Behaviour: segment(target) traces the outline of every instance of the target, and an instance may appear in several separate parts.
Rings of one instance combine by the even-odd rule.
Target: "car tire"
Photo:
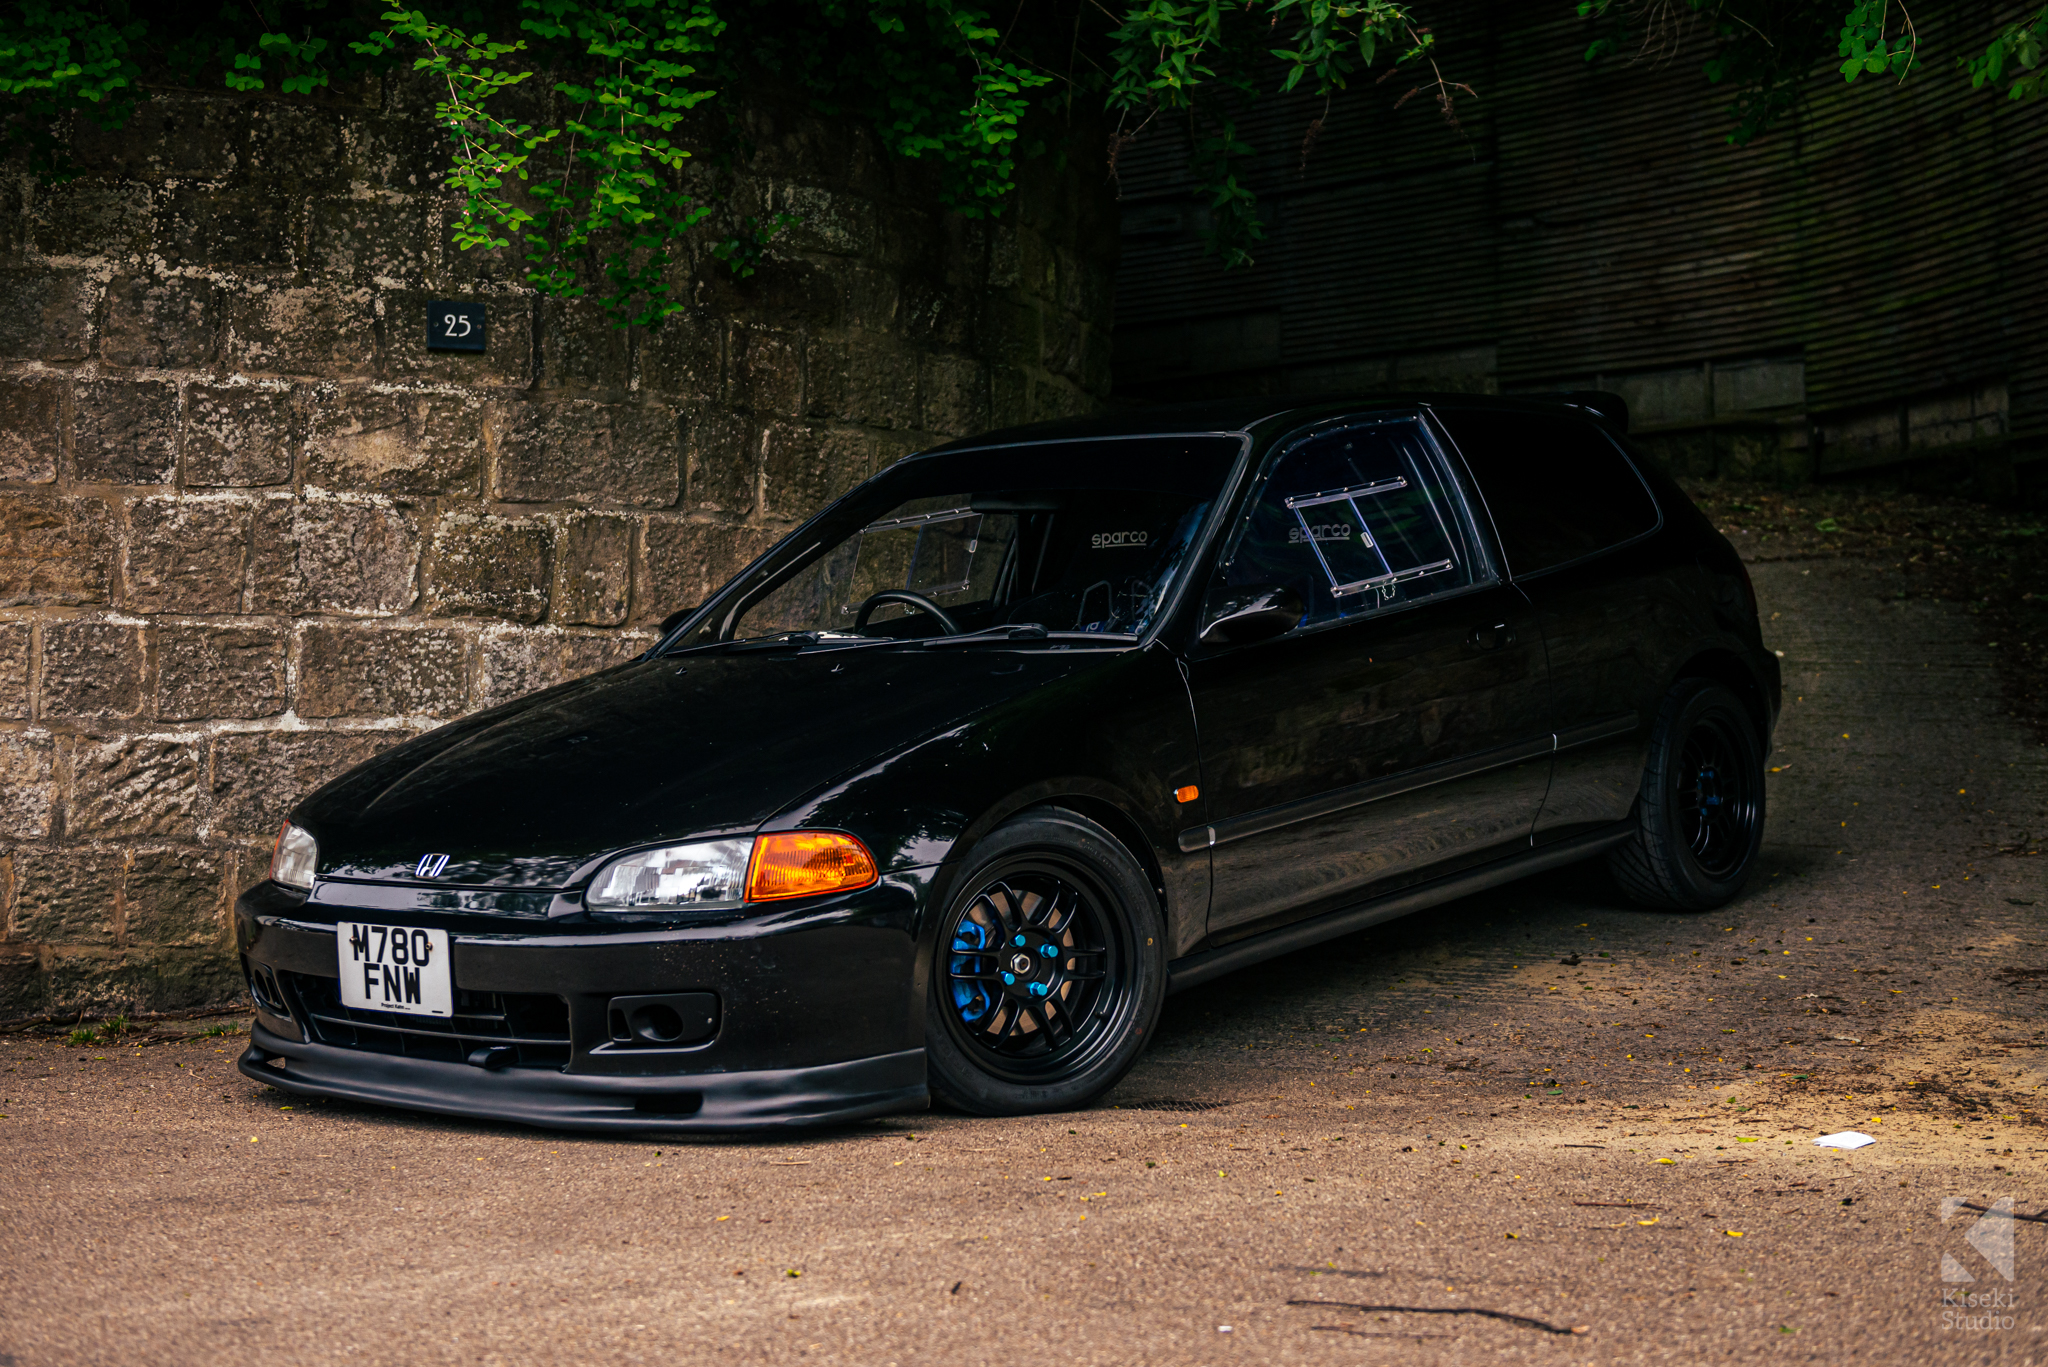
[[[1135,1062],[1154,1031],[1166,988],[1164,920],[1155,886],[1129,850],[1100,824],[1067,809],[1038,807],[1004,823],[976,846],[945,904],[931,963],[926,1040],[928,1083],[936,1100],[971,1115],[1002,1116],[1080,1109],[1115,1085]]]
[[[1739,893],[1753,870],[1761,847],[1765,812],[1762,744],[1755,725],[1741,699],[1726,685],[1707,679],[1685,679],[1672,689],[1659,709],[1640,792],[1638,831],[1608,855],[1609,870],[1623,892],[1639,905],[1656,910],[1699,912],[1723,905]]]

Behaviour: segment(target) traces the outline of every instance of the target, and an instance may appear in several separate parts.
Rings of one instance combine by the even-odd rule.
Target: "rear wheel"
[[[932,974],[926,1041],[930,1087],[942,1101],[973,1114],[1004,1115],[1078,1109],[1115,1084],[1135,1062],[1156,1023],[1165,989],[1163,922],[1156,893],[1141,867],[1107,829],[1071,811],[1047,808],[1030,811],[995,831],[980,844],[941,923]]]
[[[1710,680],[1688,679],[1676,686],[1660,708],[1640,794],[1638,834],[1609,854],[1610,869],[1623,890],[1640,905],[1663,910],[1704,911],[1736,897],[1752,871],[1761,847],[1765,810],[1762,744],[1741,698],[1726,686]]]

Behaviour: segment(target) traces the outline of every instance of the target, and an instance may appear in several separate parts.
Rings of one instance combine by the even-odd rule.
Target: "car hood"
[[[595,860],[616,850],[699,835],[748,832],[831,781],[1045,685],[1101,663],[1117,651],[977,646],[932,649],[911,646],[689,654],[633,663],[457,722],[378,756],[314,793],[292,815],[319,840],[321,878],[412,882],[424,854],[449,856],[432,886],[549,888],[568,885]]]

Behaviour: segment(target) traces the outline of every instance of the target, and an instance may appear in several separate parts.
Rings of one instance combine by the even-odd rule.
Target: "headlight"
[[[585,904],[592,910],[672,909],[708,911],[736,908],[741,905],[753,839],[741,838],[658,848],[623,856],[600,869],[592,882]]]
[[[736,909],[749,902],[789,899],[863,887],[877,881],[878,871],[871,854],[856,838],[839,833],[802,831],[666,847],[629,854],[599,868],[585,902],[595,912],[650,911],[715,911]]]
[[[274,881],[287,886],[309,890],[313,886],[318,854],[315,838],[304,829],[288,822],[282,825],[275,844],[269,877]]]

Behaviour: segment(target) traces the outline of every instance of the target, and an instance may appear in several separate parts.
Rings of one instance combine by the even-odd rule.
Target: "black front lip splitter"
[[[486,1069],[458,1063],[376,1054],[286,1039],[258,1024],[237,1066],[244,1075],[295,1094],[351,1100],[466,1118],[498,1120],[553,1129],[586,1131],[715,1133],[826,1126],[929,1108],[923,1049],[915,1049],[799,1069],[625,1077],[566,1073],[550,1069]]]

